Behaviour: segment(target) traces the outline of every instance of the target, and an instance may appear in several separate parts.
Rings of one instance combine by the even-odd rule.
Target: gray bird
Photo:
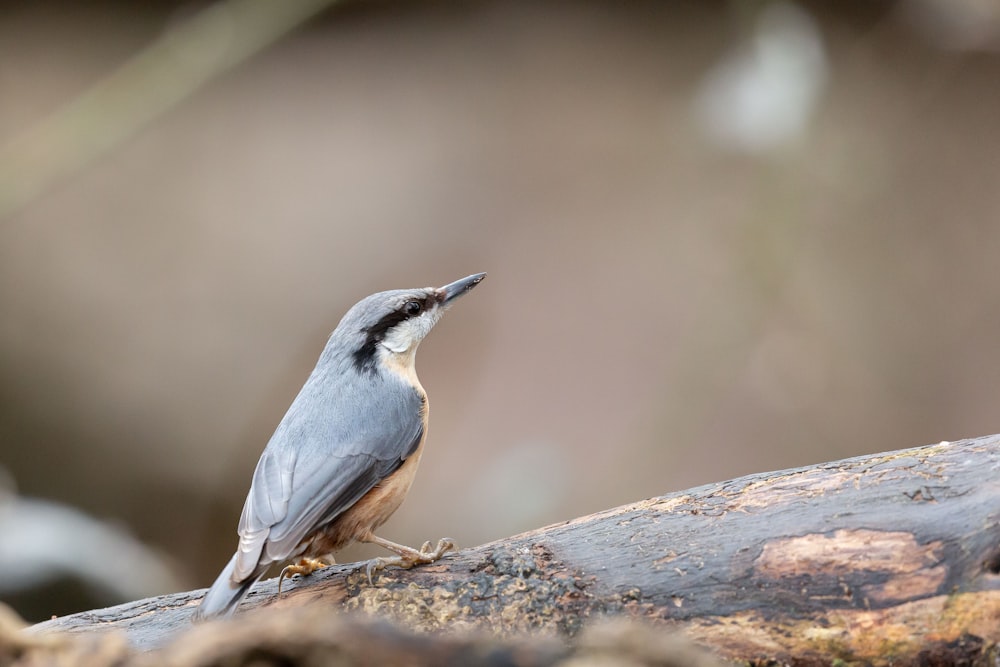
[[[293,574],[307,574],[332,562],[331,554],[354,541],[375,543],[398,555],[388,558],[377,558],[367,564],[368,575],[389,565],[405,568],[435,561],[455,545],[444,538],[433,548],[426,542],[420,551],[373,535],[401,504],[412,483],[422,451],[428,424],[428,398],[415,373],[415,350],[452,303],[483,280],[486,274],[481,272],[442,287],[379,292],[360,301],[347,312],[330,337],[312,373],[270,439],[256,467],[238,527],[239,548],[204,597],[195,617],[202,618],[231,614],[253,585],[273,563],[301,559],[283,570],[278,582]]]

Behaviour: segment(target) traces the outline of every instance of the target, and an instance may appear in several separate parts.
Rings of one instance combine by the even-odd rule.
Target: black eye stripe
[[[357,368],[361,369],[370,368],[374,361],[377,342],[383,340],[389,331],[397,325],[406,320],[419,315],[428,307],[428,297],[410,298],[395,310],[385,315],[374,325],[364,330],[365,340],[360,349],[354,353],[354,362]],[[417,308],[414,312],[410,312],[411,304],[416,304]]]

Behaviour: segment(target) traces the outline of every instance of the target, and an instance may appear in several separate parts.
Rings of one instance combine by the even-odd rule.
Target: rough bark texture
[[[605,616],[622,616],[679,631],[724,658],[761,664],[828,665],[835,662],[881,665],[996,664],[1000,634],[1000,435],[847,459],[816,466],[755,475],[654,498],[463,551],[430,566],[382,572],[372,587],[354,565],[335,566],[286,584],[282,596],[276,596],[276,579],[259,583],[240,609],[291,609],[308,605],[382,618],[422,632],[475,630],[500,640],[533,634],[574,638],[582,628]],[[202,593],[197,590],[69,616],[35,626],[34,631],[121,629],[134,646],[145,649],[171,644],[177,632],[189,629],[189,617]],[[197,633],[228,632],[240,625],[206,623]]]

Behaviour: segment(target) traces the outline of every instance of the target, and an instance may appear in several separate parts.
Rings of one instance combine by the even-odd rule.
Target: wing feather
[[[380,387],[374,381],[372,391],[359,396],[344,391],[342,376],[335,377],[314,371],[273,435],[257,465],[238,528],[240,540],[232,579],[238,582],[263,573],[270,564],[294,556],[302,539],[315,529],[339,516],[379,482],[399,467],[418,445],[423,431],[423,398],[412,388],[399,381],[398,386]]]

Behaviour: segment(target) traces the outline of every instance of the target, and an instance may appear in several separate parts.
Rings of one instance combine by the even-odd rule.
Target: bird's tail
[[[233,582],[231,576],[235,567],[236,555],[232,558],[206,593],[199,607],[194,614],[193,620],[197,621],[210,618],[224,616],[230,616],[249,591],[251,587],[260,576],[253,576],[239,583]]]

